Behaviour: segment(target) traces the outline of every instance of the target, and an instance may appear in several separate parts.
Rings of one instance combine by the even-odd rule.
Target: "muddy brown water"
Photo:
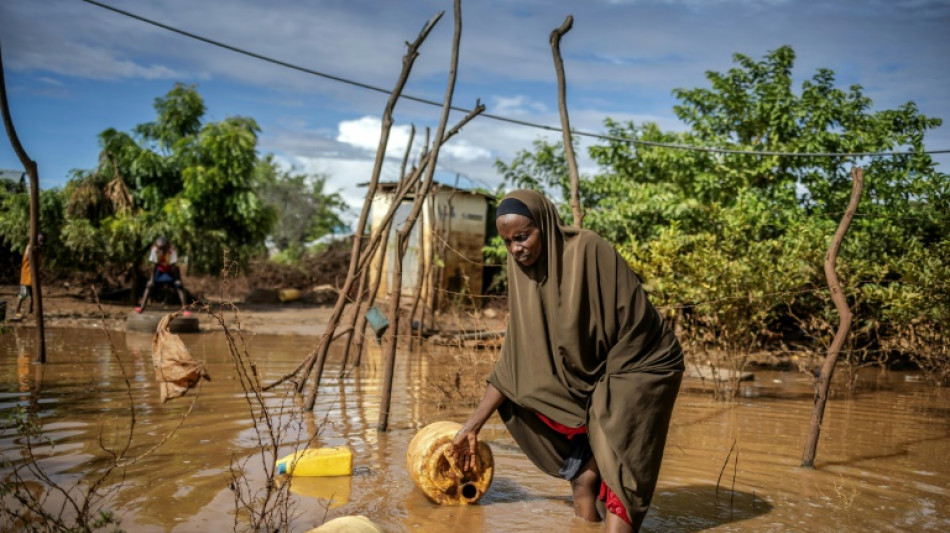
[[[643,531],[950,531],[950,391],[925,385],[916,374],[863,370],[853,397],[840,393],[829,402],[815,470],[798,467],[812,403],[812,385],[799,373],[757,372],[755,380],[743,386],[740,400],[730,404],[713,401],[700,382],[686,380],[676,406],[659,484]],[[519,451],[496,416],[481,432],[495,456],[496,474],[492,487],[477,506],[441,508],[427,501],[406,472],[406,448],[415,431],[434,420],[464,421],[490,365],[491,351],[454,352],[444,349],[398,355],[389,432],[377,433],[381,371],[378,347],[371,346],[360,368],[338,381],[340,356],[331,351],[315,415],[301,422],[302,433],[321,427],[314,445],[348,445],[354,452],[355,475],[341,479],[310,479],[297,485],[291,531],[305,531],[333,517],[362,513],[390,531],[586,532],[603,530],[573,517],[568,484],[540,473]],[[246,530],[243,521],[236,525],[229,467],[232,457],[241,462],[251,484],[265,481],[254,427],[222,333],[182,335],[194,357],[206,363],[213,380],[202,385],[197,403],[182,426],[159,449],[126,468],[124,481],[114,480],[105,507],[118,514],[123,530],[137,532]],[[63,486],[86,481],[107,462],[98,444],[120,443],[129,423],[129,397],[112,345],[128,376],[136,412],[132,454],[145,452],[177,424],[194,395],[161,405],[151,368],[149,335],[89,330],[48,329],[48,363],[41,372],[37,405],[44,434],[55,442],[52,450],[37,449],[43,468]],[[4,419],[18,406],[29,406],[40,366],[29,364],[36,332],[20,328],[0,336],[0,415]],[[248,338],[247,350],[268,382],[292,369],[313,345],[315,337],[258,335]],[[4,421],[0,453],[18,458],[25,443]]]

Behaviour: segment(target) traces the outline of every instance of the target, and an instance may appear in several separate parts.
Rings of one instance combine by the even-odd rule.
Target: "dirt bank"
[[[238,301],[233,309],[219,300],[213,302],[193,315],[199,318],[202,331],[221,329],[217,319],[206,311],[211,310],[222,315],[230,326],[238,324],[248,332],[299,335],[321,335],[333,308],[326,305],[310,305],[298,302],[267,304],[246,304]],[[125,331],[125,320],[134,311],[134,303],[107,301],[97,302],[79,292],[52,287],[43,298],[45,325],[51,327],[107,328],[111,330]],[[36,318],[29,316],[21,322],[13,322],[18,286],[1,286],[0,291],[0,300],[7,303],[5,326],[33,326]],[[148,313],[174,312],[178,307],[167,304],[158,303],[149,305]],[[22,311],[26,311],[25,304]]]
[[[211,313],[221,316],[230,327],[239,326],[247,332],[283,335],[322,335],[332,312],[335,295],[328,299],[327,290],[303,293],[296,300],[281,303],[275,294],[273,298],[261,298],[268,303],[259,303],[248,289],[228,295],[221,287],[205,286],[202,296],[203,306],[196,305],[194,315],[199,319],[201,331],[213,331],[221,329],[219,319]],[[50,327],[106,328],[116,331],[124,331],[127,317],[134,312],[135,304],[130,301],[101,300],[97,302],[89,290],[57,285],[44,288],[44,304],[45,326]],[[439,315],[440,332],[481,330],[495,331],[505,328],[505,313],[503,309],[494,308],[486,313],[471,314],[467,313]],[[6,302],[5,327],[32,326],[35,322],[34,316],[29,316],[21,322],[12,321],[17,301],[18,285],[2,285],[0,289],[0,302]],[[149,302],[148,313],[174,312],[179,307],[165,302]]]

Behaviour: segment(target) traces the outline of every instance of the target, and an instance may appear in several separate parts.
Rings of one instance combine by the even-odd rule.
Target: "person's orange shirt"
[[[28,251],[25,251],[22,258],[20,278],[20,285],[31,286],[32,284],[32,276]],[[36,252],[39,258],[38,266],[42,264],[42,257],[41,253],[38,249]]]

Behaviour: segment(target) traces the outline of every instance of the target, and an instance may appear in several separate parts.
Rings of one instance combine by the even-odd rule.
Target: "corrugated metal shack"
[[[443,183],[434,183],[434,192],[426,200],[419,220],[410,236],[409,246],[403,262],[402,297],[411,297],[420,281],[420,266],[426,274],[435,268],[435,289],[431,295],[423,283],[423,300],[435,307],[439,302],[467,295],[480,295],[487,284],[484,278],[488,275],[483,267],[482,249],[489,237],[495,233],[494,221],[489,219],[489,210],[494,208],[494,199],[481,192]],[[378,252],[371,265],[374,277],[379,268],[383,269],[379,292],[380,298],[388,298],[389,287],[393,285],[394,273],[390,265],[394,264],[395,235],[398,229],[402,228],[411,210],[413,198],[408,196],[397,210],[385,255],[383,259]],[[374,232],[381,223],[381,219],[388,210],[393,200],[396,183],[380,183],[372,205],[371,227]]]

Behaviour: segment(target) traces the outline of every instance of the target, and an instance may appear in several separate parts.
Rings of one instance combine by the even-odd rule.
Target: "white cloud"
[[[348,214],[350,224],[359,216],[365,199],[366,188],[359,185],[368,182],[372,172],[373,160],[363,159],[299,156],[292,159],[293,166],[305,173],[318,174],[324,174],[331,177],[328,181],[329,189],[339,191],[343,197],[350,210]],[[394,178],[394,173],[384,172],[383,182]]]
[[[0,29],[5,39],[4,45],[9,68],[26,71],[44,71],[66,76],[98,80],[139,79],[176,79],[186,76],[185,72],[160,61],[151,61],[141,58],[142,54],[160,52],[160,47],[149,43],[158,33],[167,38],[167,33],[156,29],[150,30],[141,26],[131,29],[128,20],[81,3],[56,0],[40,3],[9,0],[3,3],[3,10],[0,14]]]
[[[362,117],[358,119],[342,121],[339,125],[339,132],[335,140],[373,153],[377,150],[382,126],[381,120],[373,117]],[[464,140],[450,139],[448,143],[443,144],[440,150],[440,157],[446,156],[464,161],[470,161],[478,159],[491,157],[491,151],[475,145],[471,141]],[[406,148],[410,138],[411,126],[401,125],[394,125],[390,131],[386,154],[387,158],[402,160],[404,156]],[[414,142],[413,151],[417,153],[421,148],[425,138],[417,132]]]
[[[143,79],[147,80],[162,79],[174,80],[185,77],[184,73],[162,65],[144,65],[131,60],[116,57],[107,50],[78,45],[73,48],[67,53],[46,54],[39,58],[33,59],[31,54],[27,54],[18,61],[17,65],[32,64],[42,64],[41,70],[52,72],[64,76],[76,76],[92,79],[108,80],[123,79]]]
[[[365,116],[354,120],[345,120],[339,123],[337,141],[348,144],[357,148],[375,153],[378,148],[382,129],[382,120],[372,117]],[[410,126],[393,125],[390,130],[387,142],[387,157],[401,158],[404,153],[410,137]],[[413,142],[418,146],[419,141],[417,137]]]
[[[483,148],[473,145],[469,142],[464,140],[456,140],[452,139],[447,143],[443,144],[440,149],[440,158],[444,155],[464,161],[472,161],[480,159],[491,158],[491,152]]]
[[[536,101],[525,95],[517,95],[509,97],[496,95],[493,95],[491,99],[493,103],[490,111],[492,114],[513,116],[531,113],[546,113],[550,111],[547,106],[541,102]]]

